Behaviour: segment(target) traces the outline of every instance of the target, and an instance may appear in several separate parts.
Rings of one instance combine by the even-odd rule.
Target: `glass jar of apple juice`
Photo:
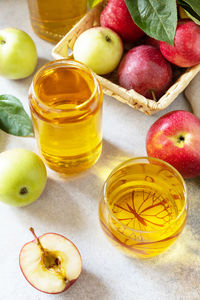
[[[102,117],[102,105],[103,95],[100,85],[93,72],[86,66],[76,61],[63,59],[51,62],[45,65],[35,74],[29,93],[29,101],[35,134],[39,149],[46,162],[49,167],[58,172],[67,174],[80,172],[94,164],[100,156],[102,147],[102,127],[101,123]]]
[[[58,42],[78,21],[86,14],[88,9],[87,6],[87,0],[52,0],[28,0],[28,4],[31,23],[33,29],[38,36],[53,43]]]

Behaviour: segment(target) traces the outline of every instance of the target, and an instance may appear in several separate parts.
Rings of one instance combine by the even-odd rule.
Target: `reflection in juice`
[[[37,141],[40,150],[48,165],[53,169],[62,173],[76,173],[88,168],[97,160],[101,152],[102,144],[101,117],[102,109],[102,93],[98,82],[88,68],[74,61],[61,60],[49,64],[36,74],[29,97],[32,116]]]
[[[157,160],[152,163],[144,163],[144,162],[125,165],[115,172],[109,179],[107,183],[105,196],[106,200],[102,197],[99,208],[100,220],[103,229],[107,236],[115,246],[127,254],[132,256],[145,257],[150,257],[158,254],[166,249],[176,240],[183,228],[186,220],[187,210],[185,198],[185,190],[182,178],[173,171],[170,167]]]
[[[60,40],[82,17],[87,11],[87,0],[28,0],[29,10],[31,21],[32,26],[34,30],[40,37],[48,40],[52,42],[56,42]]]

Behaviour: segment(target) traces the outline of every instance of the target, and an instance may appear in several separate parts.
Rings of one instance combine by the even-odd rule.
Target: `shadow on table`
[[[27,222],[28,214],[35,224],[29,224],[32,226],[37,225],[37,223],[43,224],[49,231],[54,230],[55,226],[58,231],[68,234],[75,231],[81,232],[84,228],[85,224],[85,219],[80,209],[77,199],[74,199],[76,195],[74,196],[67,191],[68,187],[63,184],[52,179],[48,178],[46,187],[43,193],[37,201],[26,207],[18,209],[18,213],[21,221]]]
[[[18,213],[21,219],[27,221],[27,215],[30,215],[31,219],[36,223],[38,221],[49,228],[56,226],[57,230],[61,231],[65,230],[66,234],[74,231],[81,232],[87,227],[87,218],[85,217],[86,209],[89,204],[90,210],[87,212],[90,213],[96,209],[102,187],[104,182],[111,171],[115,167],[130,156],[109,143],[108,141],[104,140],[103,145],[103,152],[97,164],[88,170],[76,176],[66,177],[61,177],[57,174],[50,172],[45,190],[41,196],[37,201],[26,207],[18,210]]]
[[[110,297],[109,296],[109,292],[107,286],[103,283],[101,279],[95,275],[96,274],[91,273],[85,269],[83,269],[79,279],[75,282],[73,286],[71,286],[69,290],[62,294],[59,299],[63,299],[62,300],[66,299],[75,300],[79,299],[98,300],[107,300],[112,298]]]
[[[50,174],[50,177],[54,178],[54,179],[69,183],[72,190],[78,190],[82,193],[91,197],[95,199],[98,199],[101,189],[105,181],[112,170],[119,164],[125,160],[129,159],[131,156],[127,153],[113,145],[108,141],[104,139],[103,144],[102,153],[97,163],[89,169],[77,175],[71,176],[65,176],[54,173]]]

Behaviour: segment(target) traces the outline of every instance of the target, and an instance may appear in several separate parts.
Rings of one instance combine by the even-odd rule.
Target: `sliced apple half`
[[[82,268],[82,260],[79,251],[75,245],[68,239],[61,235],[54,233],[47,233],[43,235],[38,238],[35,233],[32,227],[30,229],[36,239],[24,245],[21,250],[19,258],[19,262],[21,270],[23,274],[27,280],[32,286],[41,291],[46,293],[53,294],[61,293],[67,289],[77,280],[80,275]]]

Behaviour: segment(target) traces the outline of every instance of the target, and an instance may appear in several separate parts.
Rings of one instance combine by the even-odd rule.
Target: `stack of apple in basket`
[[[185,88],[194,77],[200,70],[200,53],[199,40],[200,28],[192,19],[179,19],[177,24],[177,3],[171,4],[167,1],[165,9],[160,2],[156,1],[156,6],[153,13],[150,8],[144,8],[145,12],[143,18],[136,10],[136,4],[131,0],[109,0],[106,6],[103,2],[94,7],[54,48],[52,54],[56,59],[69,57],[68,51],[69,47],[73,52],[73,57],[89,66],[96,73],[103,88],[104,93],[114,97],[114,98],[148,114],[154,113],[167,107]],[[162,27],[156,16],[162,10],[162,21],[166,25]],[[166,18],[164,14],[168,11],[172,14]],[[140,24],[140,28],[136,24]]]

